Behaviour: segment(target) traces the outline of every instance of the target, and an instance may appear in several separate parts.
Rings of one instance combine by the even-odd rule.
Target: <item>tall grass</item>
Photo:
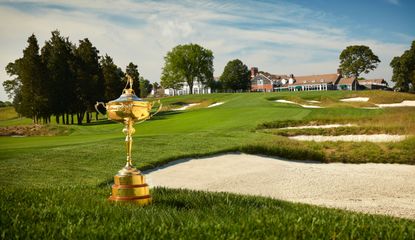
[[[0,107],[0,121],[5,120],[13,119],[18,118],[18,115],[15,110],[14,107]]]
[[[154,201],[152,205],[144,207],[128,204],[114,204],[106,200],[109,191],[107,187],[85,186],[76,185],[64,187],[52,186],[38,189],[28,188],[19,189],[1,188],[0,203],[1,214],[0,219],[0,233],[2,239],[159,239],[350,239],[415,239],[415,221],[383,216],[368,215],[301,204],[297,204],[260,197],[243,196],[225,193],[216,193],[158,188],[152,190]]]

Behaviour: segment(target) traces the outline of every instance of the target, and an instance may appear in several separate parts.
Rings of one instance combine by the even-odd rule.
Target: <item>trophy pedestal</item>
[[[151,204],[152,200],[149,190],[149,186],[145,181],[145,176],[140,173],[137,169],[133,168],[128,169],[124,167],[118,174],[114,176],[114,183],[112,186],[112,194],[109,198],[110,201],[123,202],[131,202],[135,203],[139,205],[146,205]]]

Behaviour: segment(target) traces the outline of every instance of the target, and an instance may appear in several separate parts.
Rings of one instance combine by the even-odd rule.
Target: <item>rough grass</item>
[[[328,94],[319,92],[309,92],[291,93],[293,92],[286,93],[282,93],[277,96],[272,96],[268,97],[268,101],[274,101],[278,99],[283,99],[291,101],[299,104],[306,105],[314,105],[321,106],[327,108],[355,108],[376,107],[375,103],[376,104],[391,103],[399,103],[405,100],[415,100],[415,94],[386,91],[378,90],[373,90],[369,91],[352,91],[354,92],[346,91],[333,91]],[[369,98],[368,102],[341,102],[340,100],[344,98],[353,98],[355,97],[367,97]],[[309,100],[315,101],[319,101],[319,103],[310,103]]]
[[[69,135],[72,131],[73,133],[73,128],[72,128],[68,126],[48,125],[40,125],[35,124],[31,125],[24,125],[12,126],[0,127],[0,136],[56,136]]]
[[[329,136],[350,135],[355,135],[386,134],[406,134],[405,128],[401,126],[388,127],[376,126],[367,126],[363,127],[355,126],[349,127],[324,128],[310,129],[275,129],[265,130],[262,132],[288,137],[292,136],[305,135],[320,135]]]
[[[396,92],[388,91],[376,90],[374,91],[366,91],[350,92],[349,91],[347,95],[345,95],[346,98],[361,97],[369,97],[369,101],[368,102],[377,104],[392,103],[399,103],[405,100],[415,100],[415,94],[407,93]]]
[[[262,144],[255,144],[251,147],[251,153],[259,153],[262,151],[269,155],[275,155],[275,151],[280,156],[287,156],[287,158],[292,159],[290,151],[281,153],[281,148],[288,149],[292,146],[301,150],[295,150],[312,159],[327,162],[362,163],[372,162],[379,163],[396,163],[415,164],[415,130],[415,108],[399,108],[397,109],[387,109],[375,112],[371,115],[362,117],[358,115],[351,115],[347,116],[348,111],[343,111],[343,118],[339,118],[339,115],[331,114],[324,115],[321,111],[308,115],[306,119],[298,120],[289,120],[265,122],[257,126],[256,130],[259,132],[282,136],[311,135],[331,135],[335,136],[342,135],[371,134],[399,134],[412,136],[401,142],[394,143],[346,142],[300,142],[286,142],[289,140],[281,139],[278,142],[268,141],[265,148]],[[326,125],[327,124],[354,124],[354,127],[344,127],[325,129],[280,129],[285,127]],[[323,113],[326,112],[340,111],[337,109],[323,110]],[[297,152],[294,158],[299,157]],[[307,153],[304,153],[305,148]]]
[[[0,121],[5,120],[13,119],[18,118],[18,116],[14,108],[12,107],[0,107]]]
[[[103,187],[74,185],[65,187],[51,186],[47,188],[27,188],[19,189],[1,188],[0,205],[2,212],[0,216],[1,238],[6,239],[126,239],[130,238],[149,239],[311,239],[415,239],[415,221],[382,216],[369,215],[300,204],[296,204],[260,197],[243,196],[225,193],[209,193],[194,191],[158,188],[152,190],[153,204],[144,208],[129,204],[113,204],[106,200],[109,191],[107,186]]]

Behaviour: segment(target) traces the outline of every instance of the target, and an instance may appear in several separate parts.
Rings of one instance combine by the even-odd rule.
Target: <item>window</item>
[[[260,78],[257,82],[258,85],[263,85],[263,80],[261,79]]]

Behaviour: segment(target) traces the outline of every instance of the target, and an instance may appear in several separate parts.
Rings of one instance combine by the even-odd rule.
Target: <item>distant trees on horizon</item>
[[[19,115],[34,119],[34,123],[51,123],[51,117],[55,115],[56,123],[74,124],[74,115],[78,124],[82,124],[84,119],[89,123],[93,117],[91,113],[95,112],[94,105],[97,101],[109,101],[119,97],[125,84],[125,72],[115,64],[109,55],[100,56],[99,52],[87,38],[79,41],[78,45],[71,43],[67,37],[61,36],[59,30],[55,30],[49,39],[40,50],[36,37],[33,33],[27,40],[28,45],[23,51],[23,56],[8,64],[5,69],[8,75],[15,78],[2,83],[9,98],[13,99],[13,105]],[[126,73],[130,74],[136,82],[134,86],[136,95],[140,97],[146,97],[153,86],[149,81],[140,76],[136,65],[131,62],[126,68]]]

